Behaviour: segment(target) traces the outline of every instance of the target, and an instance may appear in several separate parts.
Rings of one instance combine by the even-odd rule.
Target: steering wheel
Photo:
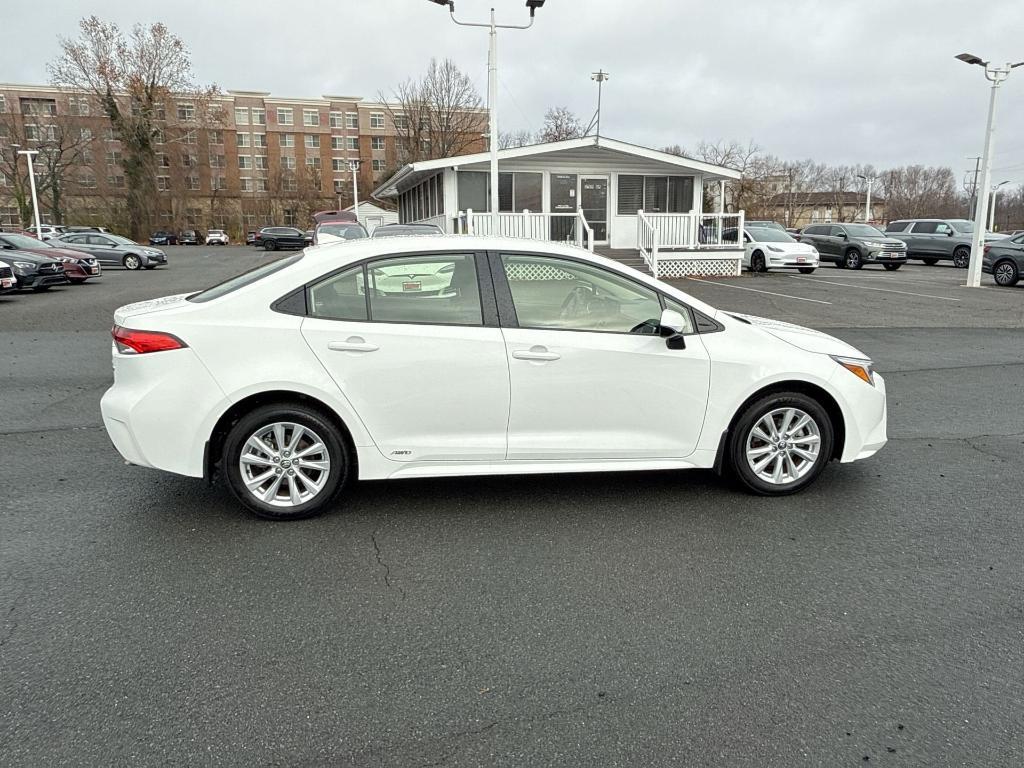
[[[561,305],[560,314],[560,319],[574,319],[586,314],[591,299],[596,295],[592,288],[583,286],[576,286],[568,295]]]

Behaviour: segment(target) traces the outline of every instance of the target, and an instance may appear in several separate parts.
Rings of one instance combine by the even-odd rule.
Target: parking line
[[[780,297],[797,300],[822,304],[831,305],[832,302],[795,296],[739,286],[726,283],[721,283],[714,281],[710,281],[692,277],[686,279],[697,282],[714,285],[721,287],[726,287],[760,293]]]
[[[815,282],[844,287],[849,287],[857,289],[869,290],[921,297],[958,302],[962,299],[956,298],[910,292],[891,289],[877,288],[867,286],[836,282],[815,278],[800,277],[793,275],[789,275],[791,279],[805,280]]]

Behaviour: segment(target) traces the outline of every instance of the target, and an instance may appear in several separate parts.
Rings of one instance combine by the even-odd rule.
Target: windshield
[[[749,228],[764,229],[773,229],[781,231],[785,231],[785,228],[779,223],[771,221],[751,221],[746,223]]]
[[[2,236],[5,241],[18,248],[29,249],[36,249],[46,247],[54,247],[47,243],[25,235],[14,233],[3,233]]]
[[[783,230],[771,228],[749,228],[748,233],[755,242],[783,242],[792,243],[797,241]]]
[[[849,235],[855,237],[883,237],[884,233],[878,229],[870,225],[864,224],[844,224],[843,226]]]
[[[347,240],[362,239],[368,236],[362,225],[349,222],[332,222],[318,225],[316,232],[318,236],[322,234],[330,235]]]
[[[108,238],[116,243],[120,245],[138,245],[134,241],[124,237],[116,235],[110,234],[104,234],[103,236]]]
[[[236,276],[205,290],[187,297],[188,301],[203,303],[220,297],[256,282],[267,276],[282,270],[299,261],[303,256],[303,251],[285,258],[276,260],[258,267]]]
[[[973,233],[974,229],[974,225],[973,222],[966,220],[949,220],[949,224],[958,232],[965,233]]]

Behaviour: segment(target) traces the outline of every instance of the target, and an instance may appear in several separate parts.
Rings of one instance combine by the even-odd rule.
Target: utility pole
[[[873,183],[876,181],[876,177],[859,174],[857,177],[865,181],[867,186],[866,199],[864,218],[865,223],[869,223],[871,220],[871,199]]]
[[[610,79],[610,74],[600,69],[598,72],[592,73],[591,78],[598,83],[598,96],[597,109],[595,116],[587,130],[587,136],[592,128],[596,127],[596,135],[600,137],[601,112],[602,108],[602,91],[603,83]]]

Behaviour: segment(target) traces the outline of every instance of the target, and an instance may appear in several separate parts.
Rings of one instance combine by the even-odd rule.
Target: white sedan
[[[229,235],[223,230],[213,229],[208,231],[205,240],[205,245],[225,245],[229,244]]]
[[[608,259],[568,245],[512,239],[440,236],[423,238],[365,239],[313,247],[259,267],[202,292],[127,305],[116,310],[113,334],[114,383],[101,400],[104,424],[116,448],[129,463],[194,477],[222,478],[239,501],[259,516],[280,520],[305,517],[330,508],[350,480],[709,467],[730,474],[752,492],[768,495],[790,494],[810,484],[833,458],[846,463],[871,456],[886,443],[886,386],[865,354],[834,337],[807,328],[717,310],[677,289]],[[425,273],[445,277],[441,289],[412,290],[405,284]]]
[[[800,243],[788,233],[780,229],[748,227],[744,229],[744,247],[743,266],[753,272],[765,272],[771,269],[795,269],[804,274],[811,274],[819,265],[819,253],[812,245]],[[735,243],[736,229],[725,231],[724,238]]]

